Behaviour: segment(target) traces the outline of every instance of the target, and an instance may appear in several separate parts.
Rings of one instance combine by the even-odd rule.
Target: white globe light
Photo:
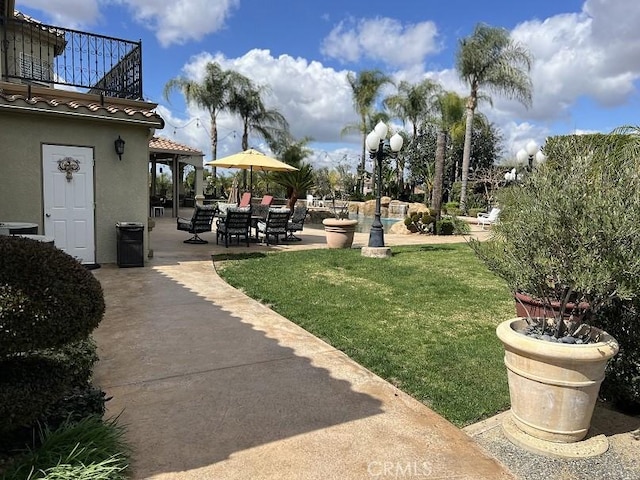
[[[526,144],[525,149],[528,155],[531,156],[535,155],[538,150],[538,145],[533,139]]]
[[[523,148],[516,153],[516,159],[518,164],[523,165],[527,162],[529,155],[527,153]]]
[[[367,135],[366,140],[366,145],[368,150],[373,153],[377,151],[379,147],[380,138],[375,130],[374,130]]]
[[[374,129],[380,139],[385,139],[388,131],[388,127],[387,126],[384,122],[380,121],[375,127]]]
[[[400,134],[396,133],[390,139],[390,145],[391,149],[393,152],[397,152],[402,148],[403,142],[403,138]]]
[[[536,164],[539,165],[545,162],[546,160],[546,156],[542,151],[538,151],[535,156]]]

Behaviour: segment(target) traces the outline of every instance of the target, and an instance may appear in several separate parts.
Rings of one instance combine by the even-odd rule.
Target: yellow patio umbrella
[[[244,151],[206,163],[205,164],[213,167],[246,169],[250,169],[250,191],[252,191],[252,170],[285,172],[288,171],[297,171],[297,168],[280,161],[254,149],[249,149]]]

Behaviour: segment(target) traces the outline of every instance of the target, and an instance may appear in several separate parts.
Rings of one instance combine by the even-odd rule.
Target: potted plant
[[[335,206],[335,196],[332,197],[332,206],[330,209],[334,217],[325,218],[322,222],[324,226],[328,248],[351,248],[353,242],[355,230],[358,221],[355,219],[348,219],[348,205]]]
[[[340,179],[337,171],[331,171],[328,175],[328,180],[330,188],[332,202],[329,208],[334,217],[326,218],[322,222],[324,226],[328,248],[351,248],[353,242],[355,230],[358,221],[355,219],[349,219],[348,202],[345,201],[338,205],[336,203],[336,193]]]
[[[493,226],[490,241],[484,242],[472,241],[471,246],[489,268],[507,281],[514,293],[523,292],[537,301],[542,309],[504,322],[497,327],[497,334],[504,345],[511,400],[512,422],[523,432],[537,439],[565,443],[577,442],[586,436],[607,362],[618,352],[618,342],[605,332],[589,325],[589,321],[614,300],[629,300],[637,297],[640,290],[640,237],[637,233],[640,217],[640,161],[635,153],[638,143],[636,136],[612,134],[549,138],[545,147],[547,161],[527,176],[522,184],[504,188],[497,194],[501,210],[500,222]]]

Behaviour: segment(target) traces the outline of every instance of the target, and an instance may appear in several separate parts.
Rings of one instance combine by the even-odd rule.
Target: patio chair
[[[235,203],[222,202],[218,202],[216,206],[216,213],[215,215],[222,218],[226,216],[226,213],[228,209],[233,207],[237,207],[237,204]]]
[[[477,214],[477,225],[482,225],[482,229],[484,230],[485,225],[491,225],[497,222],[499,217],[500,209],[494,206],[489,213],[481,212]]]
[[[245,238],[247,247],[249,246],[250,236],[251,207],[232,207],[227,209],[226,216],[217,220],[216,227],[216,242],[218,245],[220,237],[224,237],[225,247],[228,247],[230,238],[235,237],[239,246],[241,236]]]
[[[290,241],[301,241],[302,239],[294,235],[294,232],[302,231],[305,220],[307,216],[308,208],[306,207],[295,207],[294,211],[289,220],[287,224],[287,235],[285,240]]]
[[[184,243],[197,244],[205,244],[209,242],[199,237],[199,233],[208,232],[212,230],[212,224],[216,209],[214,205],[208,205],[206,206],[196,206],[193,213],[192,217],[189,219],[181,217],[177,217],[177,230],[186,231],[194,235],[192,237],[184,241]]]
[[[270,208],[264,221],[258,221],[257,225],[258,235],[261,234],[264,238],[267,245],[269,245],[269,238],[275,235],[275,243],[278,243],[278,236],[281,235],[286,236],[288,223],[291,213],[291,209]]]
[[[251,204],[251,193],[249,192],[245,192],[242,196],[239,205],[238,203],[238,207],[249,207]]]
[[[260,204],[261,205],[269,206],[272,204],[273,200],[273,196],[269,195],[264,195]]]

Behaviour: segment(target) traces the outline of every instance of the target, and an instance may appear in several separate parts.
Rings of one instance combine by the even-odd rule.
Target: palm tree
[[[240,116],[243,124],[242,146],[242,150],[247,150],[249,147],[249,135],[253,130],[266,140],[270,147],[274,145],[278,139],[287,137],[289,129],[289,124],[283,115],[277,109],[267,109],[264,104],[262,96],[266,91],[264,87],[257,87],[250,81],[247,83],[241,84],[231,92],[231,97],[229,103],[229,111]]]
[[[416,139],[420,124],[432,118],[436,99],[441,90],[441,86],[435,81],[429,79],[425,79],[416,85],[406,81],[401,81],[398,87],[397,93],[389,96],[384,99],[383,103],[395,116],[401,120],[405,126],[407,122],[411,122],[413,135],[411,137]],[[399,192],[402,192],[404,188],[404,179],[403,175],[405,163],[401,155],[397,156],[396,180]]]
[[[526,48],[511,39],[505,29],[493,27],[483,24],[478,24],[471,36],[461,40],[459,49],[457,53],[456,68],[461,79],[470,86],[470,94],[467,99],[466,110],[466,122],[465,141],[463,153],[462,178],[460,205],[462,212],[466,213],[467,184],[470,158],[473,118],[477,105],[480,88],[485,88],[491,91],[519,101],[527,107],[531,105],[532,97],[532,86],[529,74],[532,60],[530,54]]]
[[[436,212],[436,220],[440,220],[441,213],[445,157],[445,152],[448,140],[461,130],[461,126],[464,125],[464,120],[465,100],[453,92],[443,92],[437,98],[435,103],[437,108],[438,114],[436,123],[438,127],[436,138],[435,165],[432,196],[431,201],[431,208]]]
[[[281,143],[275,146],[274,151],[279,154],[282,161],[290,165],[297,167],[298,171],[284,172],[273,172],[272,177],[275,182],[281,185],[286,189],[287,203],[288,208],[293,210],[298,199],[314,186],[314,178],[313,167],[309,164],[304,162],[304,159],[311,154],[311,150],[306,146],[310,139],[305,138],[297,142],[292,142]]]
[[[218,141],[217,118],[220,113],[229,109],[229,103],[232,92],[249,82],[248,78],[239,73],[232,70],[223,70],[216,62],[211,62],[206,65],[205,75],[201,83],[184,77],[177,77],[168,81],[164,88],[164,97],[169,101],[170,94],[176,89],[181,91],[187,103],[195,105],[207,111],[210,117],[210,131],[212,155],[212,160],[217,159],[217,145]],[[213,172],[214,178],[216,173],[214,167]]]
[[[361,161],[358,169],[359,179],[361,179],[365,168],[366,150],[367,122],[381,89],[386,84],[392,84],[391,78],[377,70],[361,70],[357,76],[350,71],[346,76],[352,90],[352,96],[355,109],[359,117],[360,121],[357,125],[351,125],[344,128],[342,133],[346,133],[351,130],[358,130],[362,135],[362,152]],[[362,191],[363,183],[359,180],[360,184],[358,188],[361,193]]]
[[[266,109],[261,95],[265,92],[265,87],[257,87],[252,81],[247,79],[247,81],[234,85],[231,90],[227,110],[240,116],[243,126],[241,145],[243,152],[249,148],[249,134],[254,131],[264,138],[272,150],[278,141],[288,139],[289,125],[283,114],[274,109]],[[246,169],[243,173],[243,185],[246,189],[247,174]]]

